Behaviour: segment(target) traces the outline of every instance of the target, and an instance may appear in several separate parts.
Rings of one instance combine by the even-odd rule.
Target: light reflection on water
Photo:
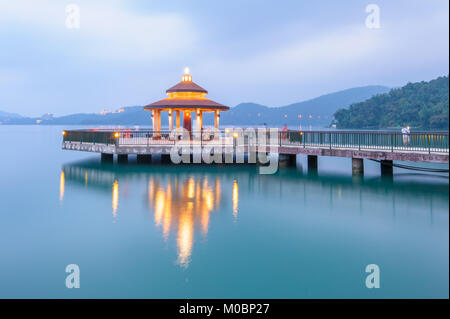
[[[179,167],[180,170],[173,173],[164,172],[170,166],[162,166],[155,170],[130,163],[128,167],[99,163],[95,160],[66,165],[62,168],[60,182],[60,200],[63,200],[65,184],[72,182],[102,188],[108,185],[112,186],[112,212],[114,223],[119,211],[119,180],[127,183],[138,176],[146,180],[146,190],[141,190],[147,197],[146,201],[149,211],[153,216],[156,227],[162,230],[162,238],[166,243],[173,233],[177,248],[177,264],[186,269],[190,264],[196,236],[207,237],[212,213],[222,211],[222,179],[229,173],[225,170],[232,169],[234,178],[231,183],[231,212],[235,223],[238,219],[239,191],[238,179],[246,180],[247,196],[255,192],[259,196],[280,196],[277,200],[294,196],[297,200],[306,204],[314,198],[316,192],[328,195],[319,199],[323,210],[325,205],[329,211],[338,210],[339,205],[351,198],[351,206],[356,206],[360,215],[368,213],[372,208],[365,205],[381,195],[383,201],[392,203],[390,210],[391,218],[396,219],[398,203],[402,207],[407,198],[422,197],[430,203],[424,206],[429,208],[428,213],[422,209],[421,215],[428,215],[425,222],[433,224],[433,203],[435,196],[440,204],[439,192],[445,191],[445,187],[421,188],[425,185],[413,186],[409,183],[417,178],[421,179],[424,175],[404,174],[397,177],[400,182],[394,183],[393,177],[371,177],[367,178],[335,176],[326,174],[321,176],[315,172],[306,172],[299,163],[299,169],[283,169],[273,176],[263,176],[256,174],[254,167],[245,166],[241,167],[208,170],[197,166],[192,173],[188,167]],[[409,185],[405,188],[401,181],[404,177]],[[297,186],[296,194],[292,194],[292,186]],[[437,181],[442,177],[434,176]]]
[[[168,239],[171,230],[176,231],[177,235],[178,264],[184,267],[188,267],[192,250],[194,235],[194,226],[199,223],[203,237],[207,235],[210,215],[220,202],[220,181],[217,177],[214,184],[210,185],[207,177],[197,178],[193,176],[180,177],[176,176],[168,180],[166,184],[162,184],[161,181],[151,176],[148,185],[148,203],[149,207],[154,213],[155,224],[159,227],[162,227],[164,240]]]
[[[154,175],[148,175],[147,194],[148,199],[147,203],[150,211],[154,216],[155,226],[162,228],[162,236],[166,242],[171,232],[176,233],[177,251],[178,256],[177,262],[181,267],[188,268],[192,252],[196,225],[200,225],[200,232],[202,236],[207,236],[210,218],[210,214],[219,208],[221,201],[221,181],[219,175],[214,178],[206,176],[198,176],[187,174],[173,176],[166,181]],[[88,175],[95,176],[94,180],[99,184],[92,182],[91,186],[96,186],[104,187],[112,178],[112,214],[115,223],[119,208],[119,177],[113,173],[117,168],[113,166],[107,166],[97,165],[92,167],[74,164],[64,166],[61,172],[60,186],[61,192],[60,200],[63,201],[64,190],[66,181],[65,176],[67,175],[67,182],[80,182],[83,176],[84,184],[88,185]],[[237,219],[238,191],[238,181],[233,180],[233,217]]]
[[[61,127],[8,127],[0,127],[0,144],[13,155],[2,157],[0,185],[1,206],[0,213],[0,297],[56,298],[305,298],[448,298],[448,222],[448,176],[440,177],[435,174],[416,174],[396,168],[394,178],[381,179],[378,164],[366,160],[364,178],[351,178],[351,159],[320,157],[318,173],[307,173],[305,157],[299,157],[297,169],[283,168],[275,175],[259,175],[253,166],[197,165],[137,165],[133,158],[128,165],[101,165],[97,154],[61,151]],[[73,262],[81,267],[81,289],[66,289],[64,283],[65,267]],[[377,263],[381,270],[381,288],[375,291],[365,288],[365,265]],[[24,156],[23,144],[34,158]]]

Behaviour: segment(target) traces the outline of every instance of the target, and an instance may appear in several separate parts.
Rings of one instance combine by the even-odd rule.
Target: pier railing
[[[413,132],[409,134],[403,134],[399,132],[385,131],[296,131],[290,130],[286,131],[276,130],[274,139],[273,136],[274,132],[267,133],[266,139],[271,146],[286,147],[307,147],[337,149],[396,151],[407,151],[432,153],[449,153],[449,132]],[[93,129],[89,130],[68,130],[63,132],[63,142],[102,144],[111,144],[117,146],[140,146],[173,145],[180,143],[193,142],[202,144],[213,143],[218,141],[223,143],[256,144],[256,137],[260,131],[253,130],[256,135],[249,134],[252,129],[228,129],[214,132],[210,131],[192,132],[186,135],[179,134],[175,131],[156,131],[139,129],[135,130],[128,129],[114,130],[100,130]]]
[[[435,152],[449,153],[449,132],[414,132],[407,134],[403,134],[399,132],[381,131],[289,131],[286,133],[280,131],[280,145],[294,145],[306,147],[317,147],[335,149],[381,150],[384,151],[398,151]]]

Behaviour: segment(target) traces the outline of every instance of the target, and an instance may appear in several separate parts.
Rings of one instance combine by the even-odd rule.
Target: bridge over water
[[[297,154],[303,154],[308,156],[308,169],[317,169],[317,156],[332,156],[352,158],[352,170],[354,174],[363,174],[363,159],[380,160],[382,174],[392,174],[394,161],[428,162],[433,163],[449,163],[449,132],[414,132],[407,134],[390,131],[339,131],[335,130],[327,131],[281,131],[274,129],[262,130],[234,128],[211,132],[205,131],[182,134],[175,131],[158,131],[139,129],[125,129],[115,130],[105,129],[71,130],[63,131],[63,139],[62,148],[66,150],[72,150],[101,153],[103,161],[113,161],[113,155],[116,154],[119,162],[126,162],[129,155],[137,155],[138,162],[152,162],[152,155],[160,154],[162,162],[170,162],[170,153],[176,148],[183,152],[189,153],[191,163],[202,163],[202,152],[212,154],[217,153],[222,155],[218,161],[228,163],[227,156],[238,163],[258,163],[262,157],[257,155],[272,153],[278,154],[278,160],[295,166]]]

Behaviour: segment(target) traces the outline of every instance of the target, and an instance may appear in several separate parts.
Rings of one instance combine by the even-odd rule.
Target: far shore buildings
[[[183,118],[183,123],[182,127],[189,132],[196,131],[200,132],[203,128],[203,112],[214,112],[214,125],[215,129],[219,129],[220,112],[229,110],[229,107],[218,103],[206,98],[208,91],[192,81],[192,78],[187,67],[185,73],[182,77],[182,81],[166,90],[167,98],[161,100],[148,105],[144,107],[145,110],[152,111],[153,131],[161,131],[161,112],[168,112],[169,130],[173,132],[174,126],[174,116],[175,118],[175,128],[179,131],[181,124],[181,115]],[[192,111],[195,115],[195,127],[192,129]]]

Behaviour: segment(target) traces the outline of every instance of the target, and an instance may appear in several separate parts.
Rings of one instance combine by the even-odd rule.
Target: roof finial
[[[185,82],[192,81],[192,76],[190,75],[189,74],[190,71],[188,67],[185,67],[184,72],[185,73],[182,77],[182,81]]]

